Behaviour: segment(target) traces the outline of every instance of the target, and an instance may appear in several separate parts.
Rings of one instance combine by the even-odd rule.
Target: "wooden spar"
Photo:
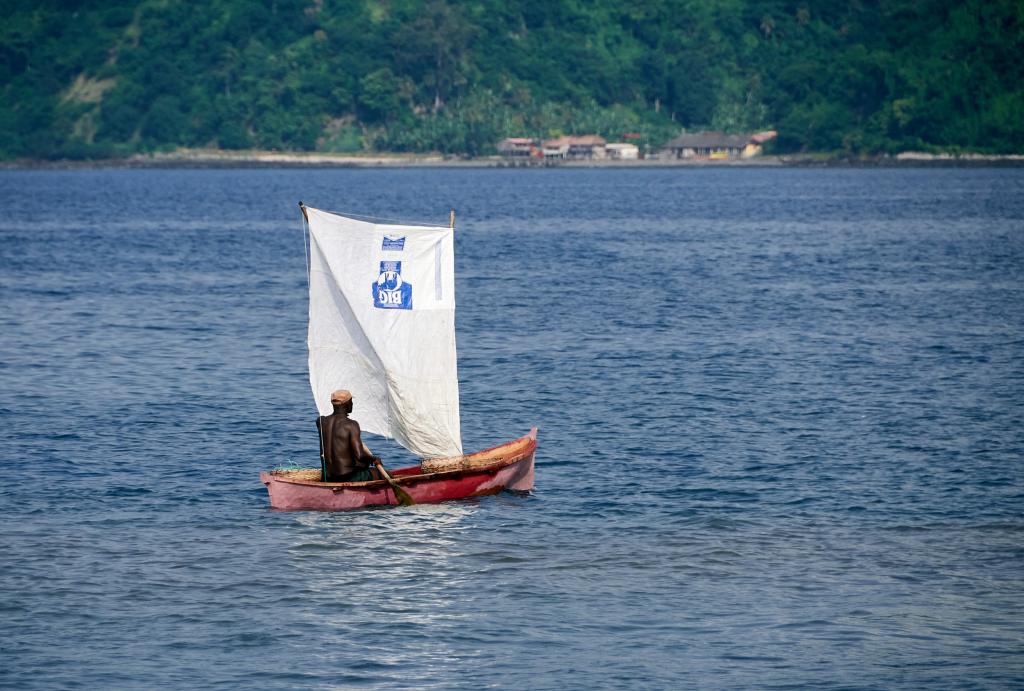
[[[455,227],[455,213],[454,209],[450,209],[450,227],[453,231]]]
[[[322,425],[322,419],[319,415],[316,420],[316,424],[320,446],[321,478],[322,482],[327,480],[327,469],[326,458],[324,449]]]
[[[301,199],[298,203],[298,205],[307,223],[308,223],[308,216],[307,209]],[[455,226],[455,213],[454,209],[450,209],[450,218],[449,220],[451,229],[454,230]]]

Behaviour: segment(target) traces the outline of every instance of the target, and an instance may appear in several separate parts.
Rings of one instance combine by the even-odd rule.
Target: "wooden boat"
[[[504,490],[529,491],[534,487],[534,458],[536,446],[537,429],[533,428],[530,433],[519,439],[466,456],[427,460],[420,465],[392,470],[391,477],[418,503],[433,503],[496,494]],[[265,471],[259,476],[269,492],[272,508],[284,510],[320,510],[333,511],[399,504],[393,490],[386,481],[335,483],[319,481],[321,470],[315,469]]]
[[[532,491],[537,429],[516,440],[475,453],[464,454],[461,438],[455,331],[454,210],[447,225],[374,223],[304,206],[301,202],[309,287],[309,376],[315,404],[322,417],[336,413],[331,404],[332,389],[348,389],[355,406],[353,417],[364,432],[390,438],[423,460],[418,466],[403,467],[389,473],[398,490],[386,480],[362,482],[323,482],[327,474],[321,439],[321,468],[261,472],[260,479],[267,488],[273,509],[341,510],[406,503],[430,503],[498,493],[503,490]]]

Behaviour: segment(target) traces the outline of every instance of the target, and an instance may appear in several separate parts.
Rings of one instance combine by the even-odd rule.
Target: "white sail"
[[[422,458],[462,454],[454,317],[454,231],[450,227],[385,225],[364,222],[306,207],[310,233],[309,374],[317,409],[324,415],[332,413],[331,391],[347,388],[354,397],[354,416],[363,430],[392,438]]]

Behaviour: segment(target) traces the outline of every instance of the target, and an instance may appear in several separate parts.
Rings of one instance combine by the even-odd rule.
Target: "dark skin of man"
[[[348,417],[353,408],[352,401],[342,404],[335,404],[333,414],[318,419],[323,447],[323,453],[327,468],[327,481],[332,482],[344,481],[351,473],[371,467],[379,458],[372,455],[362,442],[358,423]]]

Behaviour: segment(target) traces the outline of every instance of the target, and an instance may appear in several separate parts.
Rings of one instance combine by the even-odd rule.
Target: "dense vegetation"
[[[615,139],[627,131],[641,132],[649,146],[657,145],[684,127],[734,131],[777,128],[776,150],[868,153],[917,149],[1024,152],[1024,5],[1018,0],[589,0],[211,0],[203,4],[176,0],[0,0],[0,157],[103,157],[178,146],[340,151],[437,151],[467,154],[490,153],[501,136],[596,132]]]

